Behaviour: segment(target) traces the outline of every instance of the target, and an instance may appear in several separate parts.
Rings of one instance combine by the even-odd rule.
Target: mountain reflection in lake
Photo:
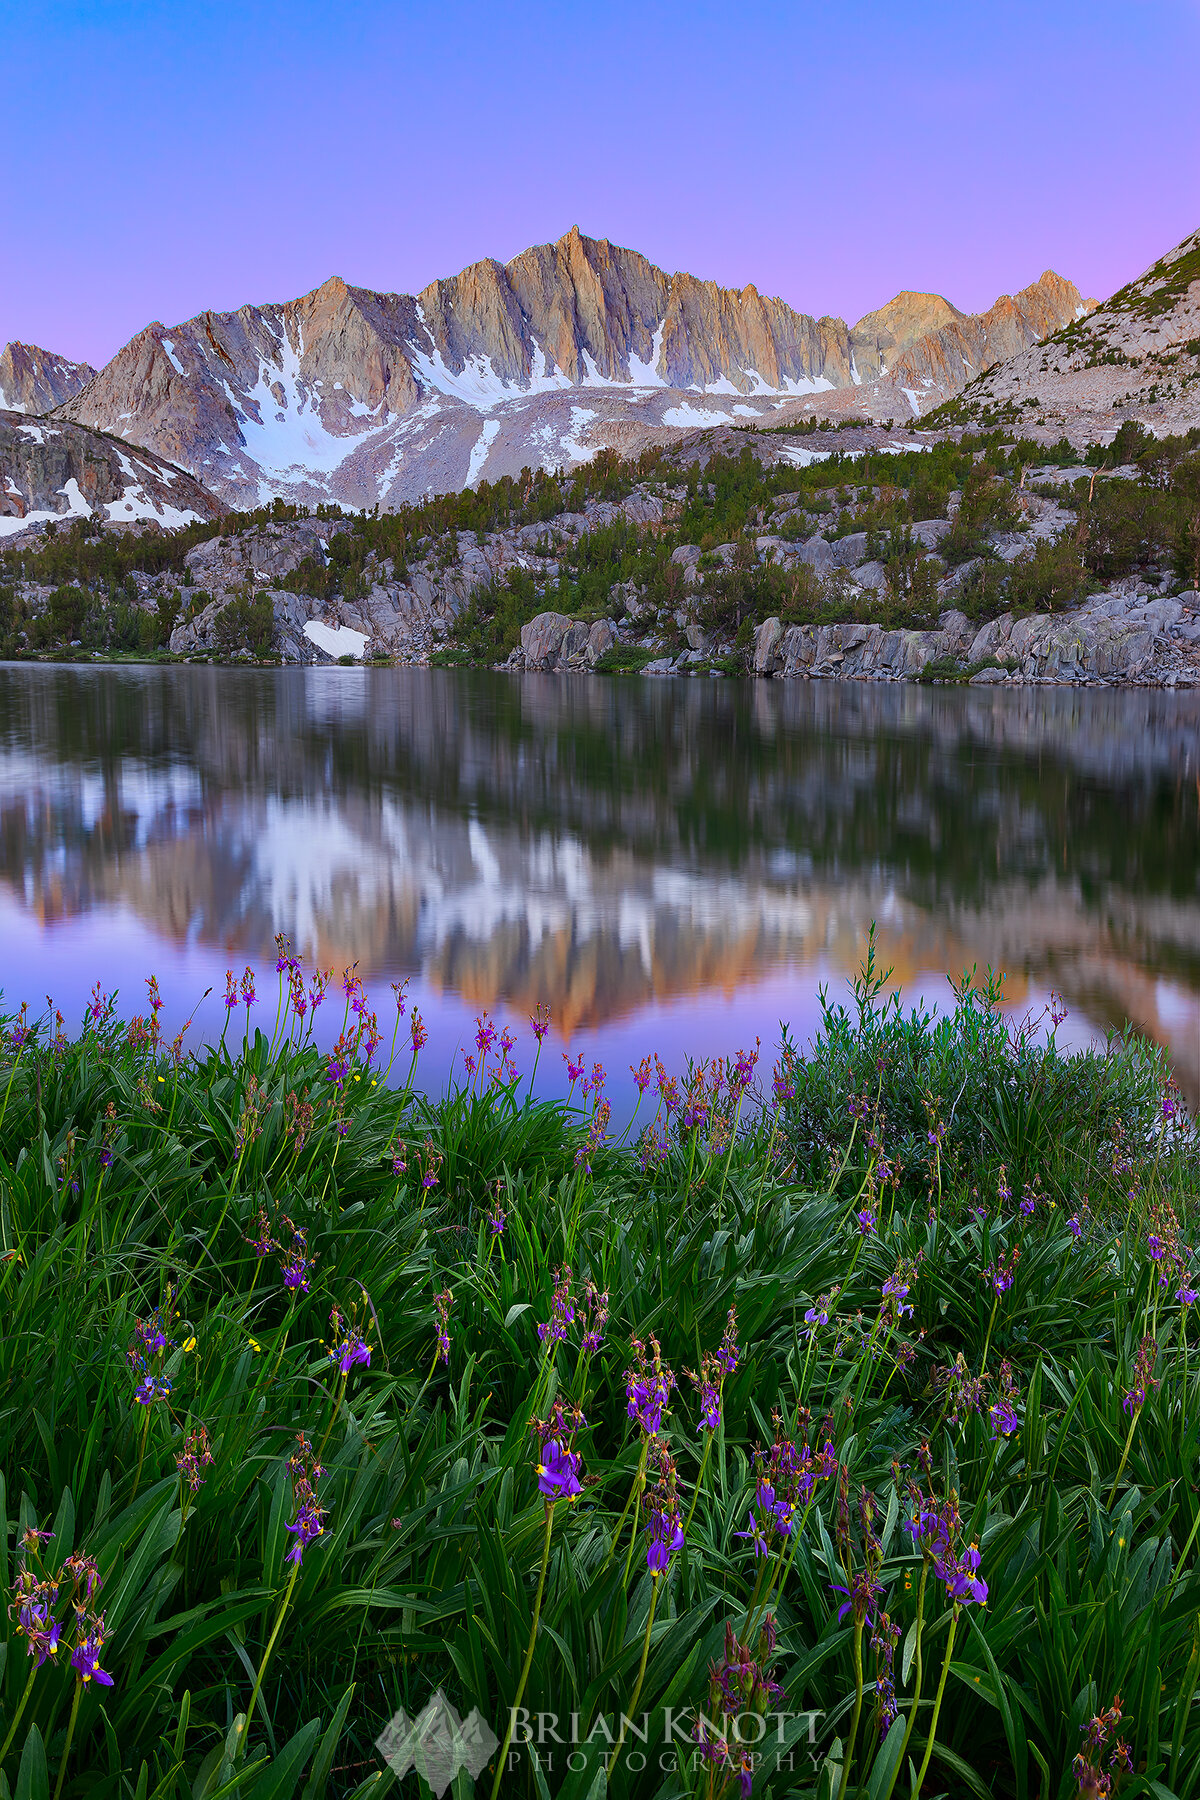
[[[944,973],[990,964],[1005,969],[1014,1007],[1039,1006],[1051,986],[1065,994],[1075,1042],[1129,1019],[1170,1047],[1187,1093],[1200,1094],[1200,697],[1151,691],[947,690],[864,684],[631,680],[333,668],[316,670],[112,669],[0,666],[0,980],[7,1002],[50,994],[77,1018],[96,978],[138,1007],[141,976],[157,971],[175,1019],[231,966],[272,967],[274,933],[286,932],[301,955],[337,971],[356,960],[383,1018],[387,983],[410,975],[443,1069],[478,1008],[521,1019],[544,999],[565,1035],[618,1067],[653,1047],[669,1061],[730,1050],[758,1033],[773,1047],[781,1016],[809,1035],[820,980],[835,990],[858,963],[871,920],[905,990],[945,996]],[[213,998],[199,1028],[220,1030]]]

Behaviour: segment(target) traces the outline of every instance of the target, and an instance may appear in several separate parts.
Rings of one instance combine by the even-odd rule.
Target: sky
[[[503,260],[571,228],[637,248],[662,267],[778,295],[800,310],[855,319],[905,287],[936,291],[974,311],[1053,268],[1102,299],[1200,224],[1199,0],[736,0],[521,0],[321,0],[96,0],[92,5],[0,0],[5,97],[0,118],[0,334],[100,365],[146,323],[301,295],[335,273],[366,287],[410,292],[487,255]]]

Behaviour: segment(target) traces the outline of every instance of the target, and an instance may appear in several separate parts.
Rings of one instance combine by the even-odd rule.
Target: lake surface
[[[1070,1008],[1059,1041],[1086,1042],[1128,1019],[1169,1047],[1189,1098],[1200,1098],[1200,695],[1156,691],[958,690],[845,683],[693,682],[334,668],[267,671],[1,666],[0,671],[0,984],[7,1003],[53,999],[77,1020],[93,982],[121,990],[124,1012],[143,1009],[145,975],[158,975],[172,1031],[212,984],[195,1030],[219,1033],[226,968],[256,967],[260,994],[275,995],[273,934],[285,932],[304,959],[339,971],[355,959],[382,1019],[391,1015],[389,982],[405,979],[431,1030],[424,1080],[439,1086],[484,1006],[529,1044],[527,1014],[548,1001],[559,1036],[548,1040],[541,1072],[553,1089],[567,1044],[619,1070],[654,1049],[671,1065],[763,1039],[765,1060],[785,1019],[801,1041],[816,1028],[820,984],[841,995],[872,925],[908,999],[945,1000],[947,972],[1002,967],[1013,1012],[1040,1011],[1053,987]]]

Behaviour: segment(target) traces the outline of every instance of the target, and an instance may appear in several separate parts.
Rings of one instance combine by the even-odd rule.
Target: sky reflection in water
[[[772,1052],[782,1018],[802,1041],[817,1027],[819,983],[840,998],[873,922],[907,998],[945,999],[945,972],[1000,966],[1014,1012],[1039,1011],[1053,986],[1071,1008],[1059,1039],[1085,1043],[1129,1017],[1170,1048],[1189,1096],[1200,1093],[1200,696],[1045,689],[999,693],[824,683],[688,683],[375,670],[112,670],[0,666],[0,981],[8,1001],[52,995],[76,1019],[93,981],[122,988],[124,1011],[142,1007],[144,975],[157,972],[173,1031],[210,984],[196,1029],[220,1032],[225,969],[255,965],[263,998],[255,1022],[274,1012],[273,933],[286,932],[304,961],[339,970],[355,959],[382,1020],[391,1016],[390,982],[406,978],[431,1030],[423,1078],[439,1086],[481,1007],[515,1023],[526,1069],[533,1059],[526,1015],[548,1000],[556,1023],[541,1064],[547,1091],[561,1083],[561,1049],[580,1048],[620,1073],[651,1049],[671,1065],[762,1041]],[[335,1031],[342,1011],[330,998],[324,1023]]]

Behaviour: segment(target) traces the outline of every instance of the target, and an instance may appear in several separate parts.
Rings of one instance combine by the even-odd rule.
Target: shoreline
[[[319,659],[304,662],[277,656],[264,658],[166,655],[154,657],[87,655],[0,658],[0,668],[170,669],[213,668],[244,672],[341,668],[377,671],[421,669],[441,673],[486,673],[517,675],[598,676],[610,680],[648,679],[816,682],[829,684],[1014,689],[1088,689],[1100,692],[1152,690],[1185,693],[1200,689],[1200,670],[1149,672],[1129,675],[1027,674],[989,665],[975,672],[897,673],[881,669],[844,671],[801,668],[732,671],[690,666],[683,657],[676,666],[636,668],[600,671],[586,666],[564,666],[550,669],[515,666],[511,661],[445,663],[430,657],[403,659],[395,657]]]

